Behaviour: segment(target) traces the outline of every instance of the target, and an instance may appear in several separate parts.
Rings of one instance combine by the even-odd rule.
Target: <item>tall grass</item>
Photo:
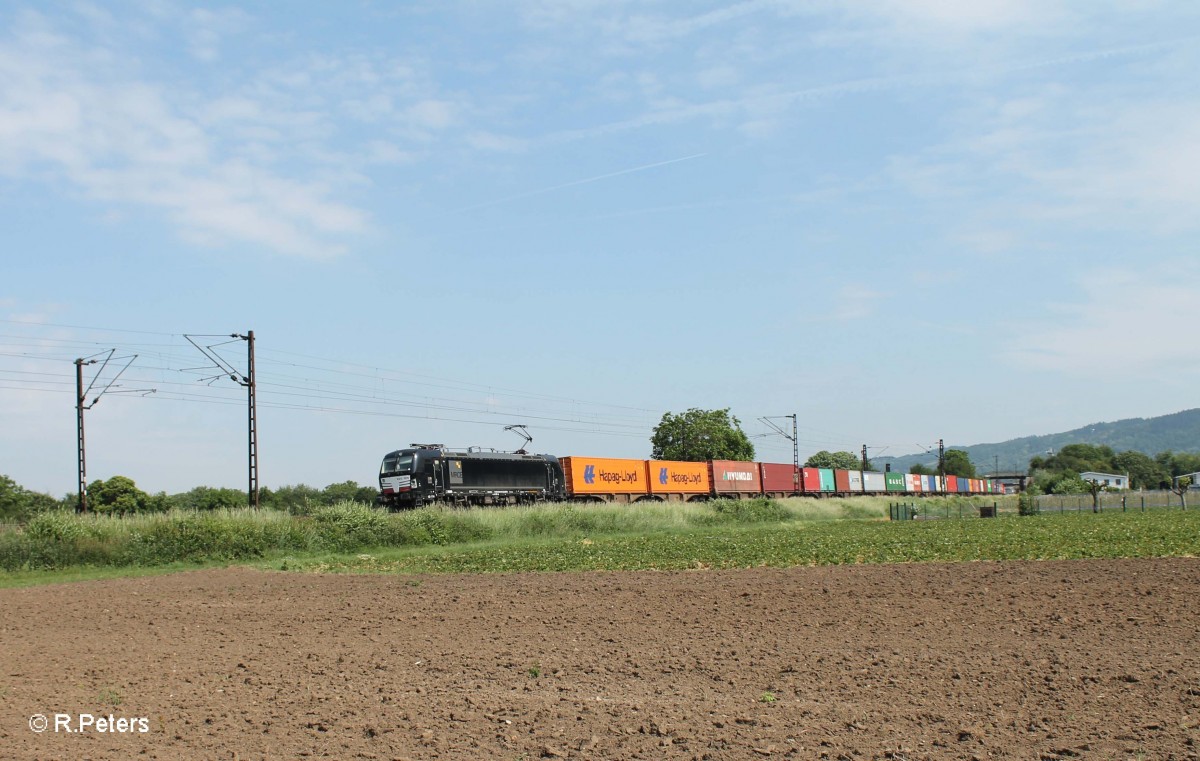
[[[382,547],[444,546],[486,541],[675,533],[695,529],[847,519],[881,519],[887,515],[887,498],[715,500],[701,503],[577,504],[565,503],[506,508],[445,509],[433,507],[402,513],[389,513],[353,501],[316,509],[309,516],[294,516],[283,512],[228,509],[199,512],[175,510],[164,513],[123,517],[106,517],[55,512],[38,515],[24,527],[0,532],[0,570],[13,571],[91,567],[152,567],[172,564],[245,560],[271,556],[355,551]]]
[[[144,566],[252,559],[282,553],[349,552],[370,547],[444,546],[502,538],[574,536],[584,534],[667,532],[692,526],[790,520],[793,514],[769,500],[750,500],[739,504],[720,500],[706,504],[587,505],[555,504],[524,508],[455,510],[434,508],[392,514],[363,504],[347,502],[314,510],[311,516],[294,516],[279,512],[227,509],[199,512],[175,510],[157,514],[117,517],[52,512],[38,515],[24,527],[0,533],[0,569],[7,571],[93,567]]]

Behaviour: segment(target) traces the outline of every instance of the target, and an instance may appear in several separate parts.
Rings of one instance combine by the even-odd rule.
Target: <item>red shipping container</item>
[[[818,468],[812,468],[806,467],[802,469],[802,482],[804,491],[816,493],[821,492],[820,472]]]
[[[958,492],[957,480],[957,476],[951,475],[947,475],[945,478],[945,491],[952,493]]]
[[[718,494],[762,494],[762,482],[760,470],[758,464],[752,462],[738,461],[710,461],[709,466],[710,478],[714,492]]]
[[[834,471],[835,491],[839,493],[850,493],[849,471],[839,469]]]
[[[801,485],[797,479],[794,466],[790,464],[764,463],[759,463],[761,474],[763,491],[771,493],[793,493],[801,490]]]

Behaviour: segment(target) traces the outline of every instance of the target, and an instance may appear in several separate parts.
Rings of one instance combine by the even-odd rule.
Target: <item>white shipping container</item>
[[[882,493],[886,491],[886,479],[884,473],[870,472],[863,473],[864,479],[864,490],[867,492],[878,492]]]
[[[862,472],[858,471],[849,471],[849,490],[852,492],[863,492],[863,485]]]

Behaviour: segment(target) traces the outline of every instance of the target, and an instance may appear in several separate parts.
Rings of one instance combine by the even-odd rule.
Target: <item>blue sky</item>
[[[682,3],[609,0],[203,5],[153,0],[115,3],[6,3],[0,11],[0,321],[0,471],[28,487],[62,495],[75,487],[74,358],[138,355],[111,391],[86,413],[89,479],[125,474],[150,491],[245,484],[245,391],[208,371],[183,334],[256,333],[262,483],[373,482],[382,453],[417,441],[510,448],[520,442],[503,425],[527,424],[538,452],[646,457],[651,429],[665,411],[730,406],[752,436],[768,432],[756,418],[799,413],[801,452],[870,446],[873,454],[909,454],[938,440],[967,445],[1200,406],[1195,330],[1200,293],[1200,5],[1191,2],[903,1]],[[761,459],[790,461],[789,441],[756,437]],[[244,370],[244,342],[218,349]],[[104,389],[121,363],[112,361],[94,386]]]

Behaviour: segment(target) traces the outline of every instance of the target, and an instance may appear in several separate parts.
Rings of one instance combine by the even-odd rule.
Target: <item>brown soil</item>
[[[272,573],[235,569],[0,591],[0,759],[537,759],[1197,759],[1200,746],[1200,560],[1172,560],[946,564],[682,572],[390,577]],[[38,713],[148,718],[149,732],[125,734],[31,732],[28,717]]]

